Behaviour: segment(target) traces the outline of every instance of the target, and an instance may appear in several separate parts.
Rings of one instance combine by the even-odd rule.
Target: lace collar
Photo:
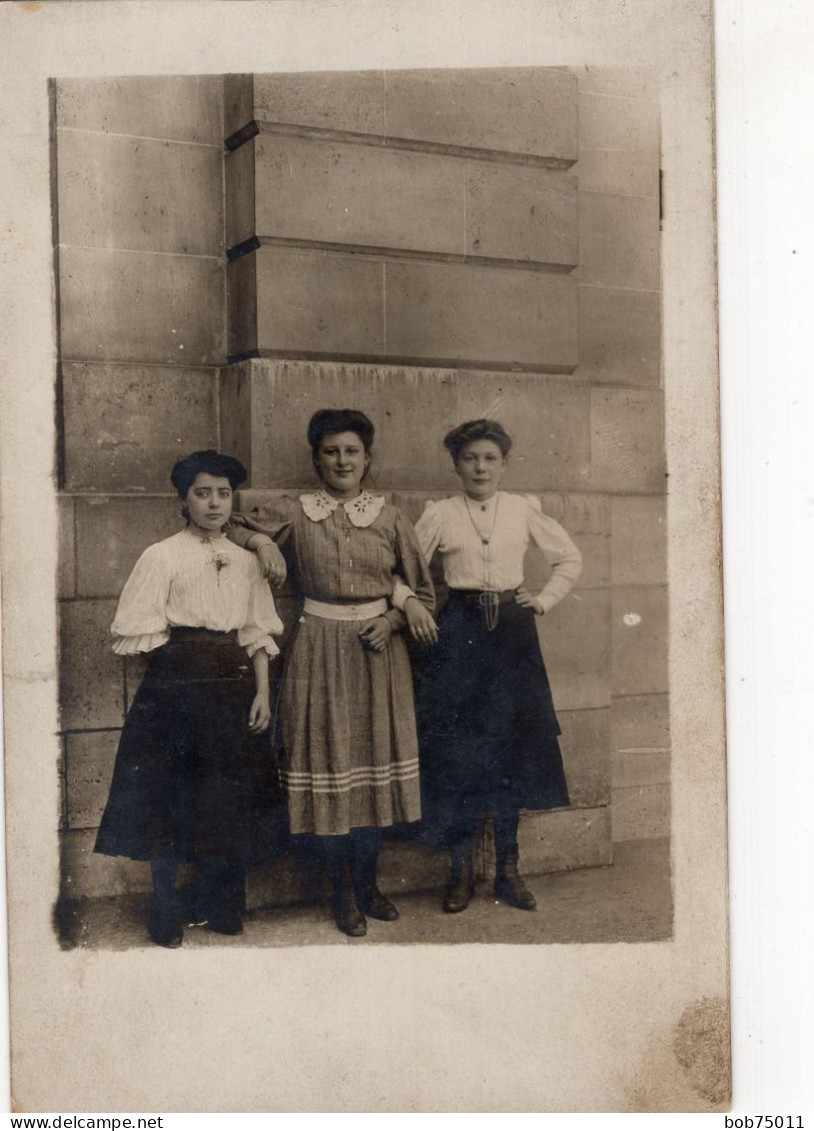
[[[352,525],[358,528],[363,528],[372,524],[378,516],[385,504],[384,496],[375,496],[366,490],[354,499],[341,504],[339,499],[331,496],[323,489],[315,493],[301,496],[300,501],[304,512],[311,521],[318,522],[325,520],[338,506],[342,505]]]

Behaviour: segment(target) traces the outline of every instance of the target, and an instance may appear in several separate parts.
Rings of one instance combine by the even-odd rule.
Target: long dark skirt
[[[146,860],[196,861],[208,856],[257,857],[275,840],[282,798],[269,735],[252,736],[248,729],[248,712],[256,689],[251,663],[233,635],[200,629],[173,628],[169,642],[149,655],[148,669],[126,717],[118,749],[111,788],[95,845],[95,852]]]
[[[560,731],[536,630],[534,613],[512,602],[499,605],[497,626],[489,630],[485,608],[476,598],[453,590],[439,617],[440,642],[429,650],[421,669],[417,705],[425,836],[436,842],[451,843],[467,832],[481,813],[510,813],[521,808],[543,810],[570,804],[558,738]]]

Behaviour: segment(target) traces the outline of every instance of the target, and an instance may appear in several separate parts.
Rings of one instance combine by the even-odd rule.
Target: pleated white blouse
[[[146,548],[138,560],[122,592],[111,630],[114,637],[113,651],[124,655],[152,651],[168,641],[170,628],[176,626],[203,628],[223,632],[237,631],[237,640],[250,656],[262,648],[272,657],[280,651],[271,636],[284,632],[270,590],[255,554],[238,547],[222,535],[204,540],[185,530]]]

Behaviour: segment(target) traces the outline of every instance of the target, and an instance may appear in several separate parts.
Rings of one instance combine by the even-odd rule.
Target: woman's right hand
[[[411,596],[405,601],[403,611],[410,633],[414,640],[426,645],[431,645],[438,642],[438,627],[433,617],[415,596]]]
[[[287,575],[287,569],[284,557],[279,549],[272,541],[260,546],[256,552],[264,577],[275,587],[283,586]]]

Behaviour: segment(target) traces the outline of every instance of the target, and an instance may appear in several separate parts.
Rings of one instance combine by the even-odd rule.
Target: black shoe
[[[166,948],[173,949],[180,947],[183,941],[183,931],[177,909],[160,909],[154,908],[148,920],[148,928],[151,939],[155,944]]]
[[[382,893],[376,887],[366,892],[361,902],[364,913],[375,919],[383,921],[394,921],[400,918],[399,912],[395,905]]]
[[[464,874],[456,881],[452,881],[446,888],[442,904],[443,910],[448,913],[458,913],[467,909],[474,893],[474,881]]]
[[[219,909],[207,916],[206,924],[209,929],[217,933],[230,936],[237,936],[243,934],[244,928],[240,915],[235,910],[225,909]]]
[[[520,910],[531,911],[536,909],[536,898],[526,886],[518,871],[518,850],[516,845],[511,845],[508,849],[504,860],[498,862],[494,888],[496,896],[503,901]]]
[[[451,870],[449,883],[446,888],[442,904],[443,910],[448,913],[459,913],[467,909],[475,890],[474,878],[473,846],[470,838],[462,843],[454,845],[450,849]]]
[[[364,937],[368,931],[365,917],[358,903],[350,861],[346,857],[333,879],[334,887],[332,904],[334,919],[339,930],[350,937]]]

